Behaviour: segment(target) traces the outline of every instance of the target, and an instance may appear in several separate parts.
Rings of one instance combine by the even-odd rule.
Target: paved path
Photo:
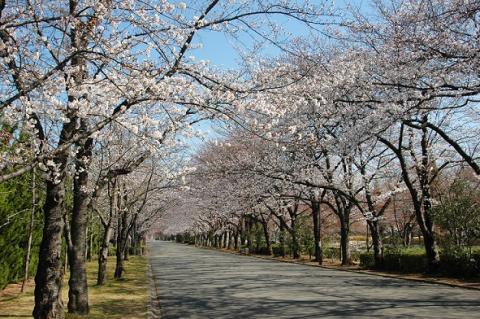
[[[153,273],[156,281],[163,319],[185,318],[239,318],[243,319],[258,318],[480,318],[480,292],[472,290],[374,276],[259,259],[252,257],[242,256],[165,242],[150,242],[150,250]]]

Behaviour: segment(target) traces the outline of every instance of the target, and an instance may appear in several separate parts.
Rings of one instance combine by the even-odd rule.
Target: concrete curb
[[[148,259],[147,276],[148,284],[148,288],[149,292],[148,293],[147,316],[148,319],[161,319],[161,311],[160,302],[158,296],[158,291],[157,286],[154,275],[152,270],[151,259],[147,250]]]
[[[367,275],[377,276],[387,278],[404,280],[424,283],[431,284],[436,284],[448,286],[452,287],[457,288],[480,291],[480,287],[469,286],[447,282],[440,279],[413,278],[395,274],[372,272],[368,270],[339,268],[335,267],[314,264],[304,263],[299,261],[289,260],[284,260],[266,256],[256,255],[248,255],[240,253],[236,251],[230,251],[207,247],[202,247],[194,246],[197,248],[217,251],[236,255],[249,257],[266,260],[307,266],[321,268],[331,270],[335,270],[347,272],[356,273]]]

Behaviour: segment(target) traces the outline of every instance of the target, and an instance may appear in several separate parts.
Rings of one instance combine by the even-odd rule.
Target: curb
[[[147,319],[161,319],[161,309],[159,300],[158,295],[158,291],[154,275],[152,270],[151,259],[148,251],[147,250],[148,258],[148,263],[147,274],[148,286],[149,294],[148,292],[147,315]]]
[[[385,273],[381,273],[371,272],[367,270],[353,269],[345,269],[334,267],[315,264],[310,264],[292,260],[286,260],[278,259],[266,256],[256,255],[248,255],[240,253],[236,251],[230,251],[207,247],[202,247],[194,246],[197,248],[211,250],[242,256],[250,257],[265,260],[301,265],[320,268],[331,270],[336,270],[341,271],[375,276],[393,279],[398,279],[423,283],[443,285],[452,287],[457,288],[480,291],[480,287],[465,286],[465,285],[446,282],[444,281],[432,279],[418,278],[406,277],[401,275]]]

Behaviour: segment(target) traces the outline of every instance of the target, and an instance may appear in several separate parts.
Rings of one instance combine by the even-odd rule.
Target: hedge
[[[466,252],[451,254],[441,254],[439,269],[439,274],[459,278],[470,278],[480,276],[480,253],[474,253],[470,254]],[[382,270],[406,273],[421,273],[427,270],[427,260],[425,254],[412,251],[397,250],[395,251],[386,251],[384,254],[384,263],[381,268]],[[360,256],[360,266],[367,268],[375,268],[373,253],[362,253]]]

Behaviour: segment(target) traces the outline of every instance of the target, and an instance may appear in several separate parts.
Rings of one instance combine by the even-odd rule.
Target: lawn
[[[108,280],[105,286],[96,286],[97,265],[97,261],[88,262],[88,276],[90,312],[87,318],[121,318],[138,319],[147,317],[147,282],[146,273],[147,261],[145,257],[132,256],[125,264],[125,271],[123,280],[116,281],[113,279],[114,267],[115,266],[113,258],[109,260],[108,269]],[[20,285],[9,285],[4,291],[0,292],[0,318],[24,318],[31,317],[34,301],[33,295],[34,283],[32,279],[23,295],[19,293],[20,289]],[[68,289],[67,278],[65,278],[64,285],[62,292],[65,309],[66,309]],[[72,319],[77,317],[67,314],[65,318]]]

